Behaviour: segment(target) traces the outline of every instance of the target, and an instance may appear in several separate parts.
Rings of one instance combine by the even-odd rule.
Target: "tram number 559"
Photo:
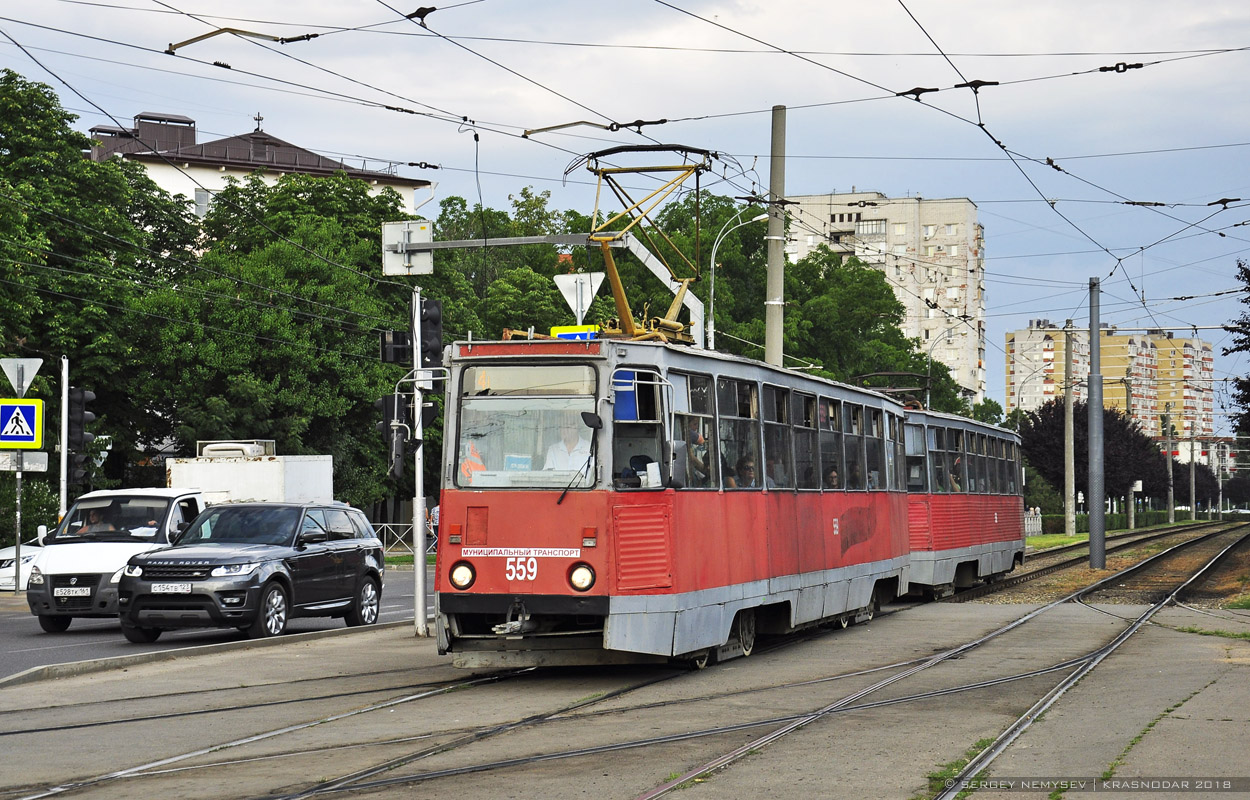
[[[511,557],[506,559],[506,565],[505,576],[507,580],[535,580],[537,572],[537,560],[533,557],[526,558],[518,557]]]

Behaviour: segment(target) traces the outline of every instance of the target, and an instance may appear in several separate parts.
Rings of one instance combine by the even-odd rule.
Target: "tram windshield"
[[[595,374],[592,367],[583,365],[509,365],[505,366],[475,366],[464,369],[460,394],[458,453],[455,481],[458,486],[479,488],[588,488],[595,482],[597,451],[591,447],[595,432],[585,425],[580,413],[595,411]]]

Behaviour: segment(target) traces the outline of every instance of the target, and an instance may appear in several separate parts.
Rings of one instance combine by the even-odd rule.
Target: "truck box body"
[[[332,457],[327,455],[284,456],[263,455],[259,456],[212,456],[196,458],[172,458],[167,460],[167,486],[199,489],[209,504],[228,501],[242,502],[252,501],[323,502],[333,500],[333,472]]]

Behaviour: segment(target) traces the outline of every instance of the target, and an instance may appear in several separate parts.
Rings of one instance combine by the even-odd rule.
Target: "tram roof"
[[[902,412],[903,404],[897,399],[871,388],[856,386],[831,379],[773,365],[743,356],[666,342],[611,339],[579,340],[562,339],[518,339],[493,341],[482,340],[458,341],[453,344],[453,352],[459,360],[528,355],[553,358],[609,358],[609,347],[626,346],[655,354],[648,362],[657,365],[666,360],[671,365],[700,372],[699,362],[713,361],[736,365],[762,373],[775,375],[777,383],[794,387],[798,382],[819,384],[837,388],[848,393],[870,396],[896,406]]]
[[[940,422],[949,426],[959,427],[968,430],[978,430],[993,434],[1016,441],[1021,441],[1018,432],[985,422],[949,413],[923,409],[908,409],[906,413],[909,418],[914,415],[927,417]]]

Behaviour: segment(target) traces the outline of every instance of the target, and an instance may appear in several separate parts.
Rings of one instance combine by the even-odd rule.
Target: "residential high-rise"
[[[1213,436],[1213,346],[1196,338],[1183,339],[1163,330],[1120,333],[1114,326],[1103,326],[1099,338],[1104,407],[1120,409],[1137,422],[1143,433],[1156,438],[1163,437],[1161,417],[1168,402],[1177,439],[1187,439],[1191,433],[1202,440]],[[1063,397],[1064,330],[1048,320],[1031,320],[1028,328],[1006,334],[1006,412],[1019,408],[1033,410],[1049,400]],[[1086,397],[1089,372],[1089,339],[1087,330],[1074,330],[1074,396],[1080,401]]]
[[[1006,379],[1005,412],[1010,413],[1017,408],[1032,410],[1053,399],[1062,399],[1064,395],[1064,378],[1067,338],[1063,328],[1045,319],[1030,320],[1028,329],[1010,332],[1006,335]],[[1086,397],[1086,382],[1090,367],[1090,356],[1087,332],[1074,330],[1072,334],[1073,350],[1073,392],[1075,400],[1084,401]]]
[[[880,269],[905,309],[904,334],[917,340],[931,358],[951,368],[952,375],[972,403],[985,397],[985,344],[984,232],[977,220],[977,206],[967,198],[925,199],[917,197],[891,198],[877,192],[855,192],[788,197],[789,230],[786,255],[795,262],[821,245]]]

